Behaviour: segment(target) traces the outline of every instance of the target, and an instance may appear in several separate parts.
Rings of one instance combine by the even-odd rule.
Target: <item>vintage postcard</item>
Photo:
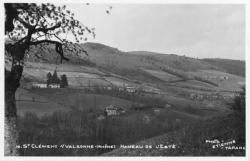
[[[156,2],[144,3],[88,2],[51,1],[39,2],[20,2],[16,3],[7,1],[2,3],[3,15],[2,43],[3,49],[3,99],[2,130],[4,141],[2,146],[3,152],[3,159],[10,160],[20,156],[23,160],[35,157],[78,157],[73,159],[83,160],[87,157],[110,160],[119,157],[149,157],[164,160],[168,157],[175,159],[183,157],[217,157],[247,160],[246,131],[246,79],[246,75],[247,13],[247,2],[236,3],[162,3]]]

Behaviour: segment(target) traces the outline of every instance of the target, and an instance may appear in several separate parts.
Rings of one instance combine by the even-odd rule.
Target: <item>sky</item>
[[[91,39],[88,41],[100,43],[117,48],[123,51],[150,51],[167,54],[185,55],[190,57],[201,58],[222,58],[244,60],[245,58],[245,6],[236,4],[92,4],[88,5],[82,4],[67,4],[67,8],[75,13],[75,18],[79,20],[84,24],[90,27],[95,27],[96,35],[96,39]],[[106,14],[106,10],[112,5],[111,14]]]

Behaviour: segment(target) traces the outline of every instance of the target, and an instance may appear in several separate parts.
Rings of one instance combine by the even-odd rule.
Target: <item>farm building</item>
[[[33,87],[33,83],[21,83],[20,86],[21,88],[28,89],[36,88],[37,87]]]
[[[149,116],[148,115],[144,115],[142,119],[144,123],[148,124],[148,122],[149,124],[151,120]]]
[[[32,88],[60,88],[60,84],[51,84],[47,85],[46,83],[33,83],[32,86]]]
[[[105,116],[104,115],[100,115],[97,119],[97,120],[101,121],[105,119]]]
[[[125,91],[125,88],[123,87],[119,87],[118,90],[121,91]]]
[[[159,114],[160,113],[160,109],[158,108],[154,108],[153,110],[155,114]]]
[[[126,87],[126,91],[132,93],[136,92],[136,88],[134,87]]]
[[[220,80],[228,80],[228,76],[220,76]]]
[[[196,95],[195,93],[191,93],[190,95],[190,99],[195,99]]]
[[[48,88],[60,88],[60,84],[50,84],[49,83]]]
[[[197,94],[197,98],[198,100],[202,100],[203,99],[203,95],[201,94]]]
[[[104,89],[109,90],[109,91],[113,89],[112,88],[111,86],[105,86]]]
[[[120,115],[121,113],[125,113],[125,110],[123,108],[114,106],[112,105],[108,106],[107,106],[104,111],[105,116]]]
[[[163,107],[167,108],[171,108],[172,106],[168,104],[164,104],[166,105]]]
[[[32,86],[34,88],[47,88],[47,84],[45,83],[33,83]]]

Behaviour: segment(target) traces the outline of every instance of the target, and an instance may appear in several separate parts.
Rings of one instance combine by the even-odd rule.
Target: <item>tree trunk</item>
[[[5,117],[5,130],[4,137],[5,141],[4,154],[6,156],[19,156],[18,149],[16,149],[16,145],[18,144],[18,134],[17,130],[16,125],[17,118],[15,117]]]
[[[5,145],[4,150],[5,156],[15,156],[19,155],[18,150],[16,147],[18,140],[17,121],[17,112],[15,98],[15,93],[18,87],[19,87],[19,83],[22,75],[23,70],[23,66],[19,65],[13,65],[10,72],[5,69],[5,124],[4,141]]]

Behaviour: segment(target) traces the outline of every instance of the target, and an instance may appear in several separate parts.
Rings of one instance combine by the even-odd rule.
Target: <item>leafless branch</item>
[[[46,33],[51,30],[55,30],[57,28],[61,27],[61,24],[60,23],[56,25],[49,28],[39,28],[35,29],[34,33],[35,32],[41,32]]]
[[[52,44],[56,45],[55,46],[55,49],[57,53],[61,56],[61,63],[62,61],[63,60],[69,61],[69,59],[64,56],[63,48],[62,47],[62,43],[58,42],[59,41],[47,40],[39,40],[41,41],[30,42],[30,45],[37,45],[45,43]]]
[[[23,24],[24,27],[28,29],[33,29],[35,27],[26,22],[22,19],[19,17],[17,17],[17,21],[18,21]]]

